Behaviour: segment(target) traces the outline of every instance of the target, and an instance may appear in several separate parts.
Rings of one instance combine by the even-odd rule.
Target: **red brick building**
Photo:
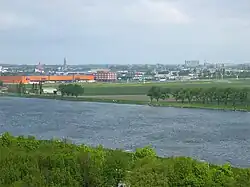
[[[96,76],[96,80],[99,81],[108,82],[112,82],[117,80],[117,74],[115,72],[103,71],[97,71]]]

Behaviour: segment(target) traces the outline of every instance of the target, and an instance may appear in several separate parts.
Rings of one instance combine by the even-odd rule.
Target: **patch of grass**
[[[145,95],[98,95],[94,96],[85,96],[83,97],[90,98],[96,98],[105,99],[120,100],[129,100],[136,101],[134,100],[141,101],[149,101],[149,97]]]

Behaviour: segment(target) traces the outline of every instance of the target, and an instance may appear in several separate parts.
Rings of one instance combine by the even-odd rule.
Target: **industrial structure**
[[[65,56],[63,66],[63,70],[66,71],[67,69],[67,60]]]
[[[59,76],[51,75],[49,76],[0,76],[0,81],[1,81],[6,84],[14,84],[18,83],[29,84],[40,82],[53,83],[61,82],[59,83],[66,82],[90,82],[94,81],[94,76],[92,75],[73,75]]]

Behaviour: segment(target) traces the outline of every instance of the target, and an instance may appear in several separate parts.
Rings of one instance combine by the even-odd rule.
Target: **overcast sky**
[[[233,62],[242,62],[250,60],[250,0],[0,0],[0,62],[9,63],[35,64],[39,61],[46,64],[62,64],[65,55],[69,64],[110,63],[122,64],[141,63],[163,63],[167,64],[182,63],[186,60],[202,60]]]

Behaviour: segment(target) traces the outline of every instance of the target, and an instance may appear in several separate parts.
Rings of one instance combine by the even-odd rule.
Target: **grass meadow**
[[[145,95],[149,89],[153,86],[157,86],[169,88],[202,88],[219,87],[223,88],[228,87],[237,88],[250,87],[250,79],[248,80],[217,80],[195,81],[186,81],[180,82],[182,81],[171,82],[157,83],[159,82],[149,83],[81,83],[81,85],[85,88],[85,92],[84,95],[118,95],[124,96],[125,95],[138,95]],[[58,84],[45,84],[44,87],[58,87]]]

